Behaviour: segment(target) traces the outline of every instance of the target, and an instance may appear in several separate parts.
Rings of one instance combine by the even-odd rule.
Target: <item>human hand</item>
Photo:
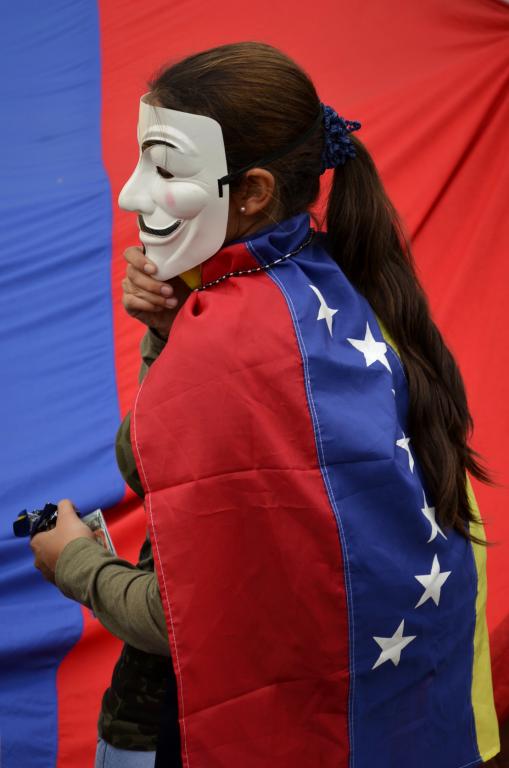
[[[179,278],[174,278],[170,281],[163,282],[151,276],[157,271],[157,266],[147,259],[141,247],[135,246],[127,249],[124,253],[124,257],[127,262],[126,275],[122,282],[123,294],[123,305],[129,315],[146,325],[153,328],[163,337],[167,337],[180,307],[191,292],[185,283]]]
[[[82,522],[76,513],[75,508],[70,500],[64,499],[57,504],[58,511],[57,520],[55,528],[35,535],[31,540],[30,545],[35,557],[34,564],[47,580],[53,583],[55,582],[55,571],[58,558],[67,544],[77,538],[87,538],[96,540],[94,534],[86,524]]]

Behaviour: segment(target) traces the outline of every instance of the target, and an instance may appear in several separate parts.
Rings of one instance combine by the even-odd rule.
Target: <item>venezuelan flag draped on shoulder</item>
[[[374,312],[327,253],[323,234],[310,235],[309,216],[302,214],[223,249],[202,266],[203,290],[194,292],[180,311],[165,349],[150,371],[137,397],[132,429],[139,470],[145,487],[147,511],[177,678],[183,765],[229,768],[400,768],[458,768],[483,762],[498,751],[498,734],[493,705],[485,620],[484,561],[465,538],[440,526],[407,429],[408,387],[398,353],[384,336]],[[222,275],[243,270],[256,271],[222,280]]]

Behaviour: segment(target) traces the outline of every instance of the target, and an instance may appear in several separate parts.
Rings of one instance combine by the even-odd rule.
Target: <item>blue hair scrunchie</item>
[[[335,168],[339,165],[344,165],[348,158],[353,158],[357,155],[355,149],[349,137],[350,132],[357,130],[361,127],[361,123],[357,121],[351,121],[339,116],[335,110],[329,106],[321,103],[321,107],[323,115],[323,124],[325,132],[324,148],[322,154],[322,164],[321,173],[330,168]]]

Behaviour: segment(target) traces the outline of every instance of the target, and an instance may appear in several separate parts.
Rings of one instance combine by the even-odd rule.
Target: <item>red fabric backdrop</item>
[[[486,459],[499,482],[507,483],[504,441],[509,430],[506,385],[509,369],[509,356],[503,312],[509,278],[506,255],[509,238],[509,171],[506,160],[509,148],[508,58],[509,5],[499,0],[428,0],[424,4],[399,0],[366,0],[362,3],[324,0],[310,10],[293,2],[260,0],[254,5],[225,0],[208,4],[194,0],[146,0],[142,4],[127,0],[100,0],[103,83],[103,157],[111,182],[114,202],[137,157],[136,128],[139,96],[146,90],[146,80],[162,63],[201,49],[236,40],[259,40],[276,45],[296,59],[312,75],[322,99],[347,118],[363,122],[359,135],[373,155],[391,197],[401,214],[412,239],[417,264],[435,318],[462,369],[476,426],[472,444]],[[95,724],[102,691],[107,684],[120,645],[87,616],[84,638],[69,655],[59,671],[60,713],[60,768],[90,766],[95,746]],[[489,538],[497,543],[489,550],[489,617],[497,706],[501,719],[509,714],[509,600],[509,572],[506,566],[509,531],[507,487],[494,489],[474,483]],[[137,242],[135,218],[115,209],[113,241],[113,293],[117,375],[122,413],[130,409],[134,399],[141,327],[126,317],[121,304],[122,251]],[[144,535],[144,517],[139,505],[128,493],[123,503],[109,514],[113,535],[120,553],[133,560]]]

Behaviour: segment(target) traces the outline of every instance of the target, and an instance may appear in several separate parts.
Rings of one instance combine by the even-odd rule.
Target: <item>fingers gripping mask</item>
[[[218,122],[211,118],[154,106],[146,102],[148,94],[141,98],[138,128],[140,157],[133,174],[122,189],[119,198],[119,207],[138,213],[139,235],[147,256],[158,268],[157,279],[166,280],[201,264],[221,248],[225,239],[228,215],[228,186],[221,191],[217,181],[228,173],[222,131]]]

